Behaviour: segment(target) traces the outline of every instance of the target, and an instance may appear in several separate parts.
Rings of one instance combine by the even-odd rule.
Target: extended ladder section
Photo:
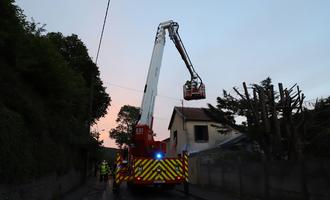
[[[165,41],[166,31],[168,31],[170,39],[172,40],[181,56],[190,74],[191,78],[184,85],[184,99],[189,100],[205,99],[205,87],[200,77],[194,69],[186,50],[178,33],[179,24],[171,20],[161,23],[158,27],[151,59],[146,82],[141,108],[140,118],[133,136],[133,145],[131,149],[131,153],[136,156],[151,156],[160,151],[164,153],[166,152],[165,146],[162,142],[154,141],[152,128],[155,100],[157,93],[157,88],[163,53],[165,45]]]
[[[168,29],[170,38],[174,43],[184,62],[191,76],[191,80],[189,80],[184,84],[183,91],[184,99],[187,100],[194,100],[205,99],[206,96],[205,91],[205,86],[202,81],[202,80],[195,70],[192,64],[180,37],[180,36],[178,32],[179,25],[175,22],[171,22],[171,23]]]
[[[168,31],[170,39],[172,40],[181,56],[190,74],[191,78],[184,85],[184,99],[188,100],[192,100],[205,99],[205,87],[200,77],[194,69],[190,59],[179,35],[178,31],[179,27],[178,23],[174,22],[172,20],[161,23],[158,27],[153,50],[148,73],[147,80],[144,90],[144,94],[141,107],[141,117],[138,124],[148,125],[150,128],[152,125],[152,118],[154,109],[155,99],[157,92],[157,88],[158,82],[162,59],[165,44],[165,40],[166,30]]]

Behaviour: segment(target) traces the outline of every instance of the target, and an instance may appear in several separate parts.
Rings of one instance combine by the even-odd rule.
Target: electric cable
[[[107,84],[111,86],[116,87],[127,90],[143,94],[144,92],[141,90],[136,89],[124,86],[118,84],[114,84],[109,82],[104,82]],[[169,99],[175,101],[180,101],[182,100],[174,97],[173,97],[160,94],[157,94],[158,97]]]
[[[101,33],[99,43],[96,57],[95,62],[96,65],[98,60],[98,59],[101,45],[103,37],[104,29],[105,29],[106,21],[108,13],[110,2],[110,0],[108,0],[106,11],[103,24]]]

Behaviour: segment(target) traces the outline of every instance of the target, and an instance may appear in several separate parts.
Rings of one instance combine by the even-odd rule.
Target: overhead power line
[[[110,85],[111,86],[117,87],[123,89],[139,93],[144,93],[142,92],[144,91],[140,90],[133,88],[128,87],[117,84],[115,84],[108,82],[104,82]],[[174,97],[172,97],[160,94],[156,95],[159,97],[168,99],[176,101],[180,101],[182,100]]]
[[[101,45],[103,37],[104,30],[106,23],[106,21],[108,13],[110,2],[110,0],[108,0],[106,11],[103,24],[102,29],[100,36],[100,38],[98,48],[96,57],[95,64],[97,64],[98,59]]]
[[[143,93],[143,91],[141,90],[136,89],[124,86],[116,84],[115,84],[109,82],[105,82],[108,84],[112,86],[127,90],[133,91],[139,93]]]
[[[93,103],[94,85],[94,80],[93,73],[90,73],[91,82],[90,83],[90,87],[89,104],[89,120],[88,129],[88,133],[89,135],[91,131],[92,121],[92,113]],[[102,41],[104,29],[105,27],[107,17],[110,1],[111,0],[108,0],[106,11],[103,24],[98,47],[97,53],[95,61],[96,66],[97,64],[98,58]]]

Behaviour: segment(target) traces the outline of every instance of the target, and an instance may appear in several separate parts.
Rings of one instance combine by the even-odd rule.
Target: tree
[[[72,69],[80,75],[82,76],[85,81],[85,85],[89,88],[89,95],[91,92],[91,83],[93,86],[92,90],[93,92],[92,103],[91,124],[92,124],[107,113],[107,108],[109,107],[111,99],[106,92],[101,79],[100,78],[100,73],[97,66],[91,59],[88,54],[87,49],[83,42],[79,39],[77,35],[73,34],[70,36],[65,37],[60,33],[47,33],[46,38],[50,39],[57,49],[60,54],[64,57],[71,69]]]
[[[306,144],[306,148],[304,149],[304,153],[309,156],[318,157],[325,157],[330,158],[330,145],[329,147],[330,141],[330,97],[326,97],[328,98],[318,100],[316,101],[314,109],[305,111],[306,118],[306,130],[304,136],[304,143]]]
[[[109,133],[110,137],[110,138],[115,139],[117,145],[121,148],[128,146],[129,144],[130,139],[132,135],[132,131],[135,129],[135,125],[136,125],[139,119],[139,113],[140,109],[137,107],[132,106],[128,105],[123,105],[125,106],[122,106],[118,114],[116,121],[118,124],[116,128],[111,129]]]
[[[82,156],[88,152],[90,160],[97,154],[100,145],[94,135],[86,131],[86,123],[91,117],[93,122],[106,114],[111,99],[106,92],[102,82],[99,77],[98,67],[92,61],[84,44],[76,35],[64,36],[60,33],[49,33],[45,35],[44,27],[34,22],[28,22],[22,11],[15,5],[13,0],[2,0],[0,4],[0,59],[0,172],[0,183],[19,182],[40,177],[51,173],[64,174],[72,169],[81,170],[86,163],[86,158]],[[93,108],[90,109],[90,99],[93,99]]]
[[[233,89],[237,95],[237,98],[223,90],[223,97],[218,97],[216,107],[208,103],[209,109],[205,109],[206,113],[220,123],[230,126],[246,134],[250,138],[258,143],[268,159],[282,159],[286,158],[293,159],[297,159],[301,157],[302,145],[301,139],[305,121],[303,111],[303,106],[304,95],[296,84],[292,87],[283,89],[282,83],[278,83],[279,91],[275,91],[270,77],[257,84],[252,84],[249,88],[244,81],[242,92],[235,86]],[[241,124],[237,124],[235,120],[235,116],[244,116],[247,120]]]

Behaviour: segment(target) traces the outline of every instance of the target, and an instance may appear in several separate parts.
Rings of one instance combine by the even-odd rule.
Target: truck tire
[[[117,183],[113,182],[113,185],[112,190],[114,194],[118,194],[119,192],[119,185]]]
[[[128,182],[127,183],[127,188],[132,191],[135,191],[136,189],[136,185],[134,183]]]
[[[188,182],[184,182],[184,192],[187,196],[189,193],[189,183]]]

